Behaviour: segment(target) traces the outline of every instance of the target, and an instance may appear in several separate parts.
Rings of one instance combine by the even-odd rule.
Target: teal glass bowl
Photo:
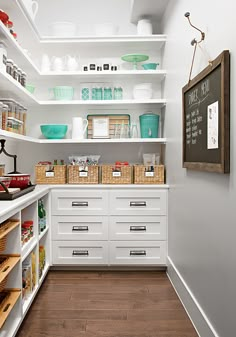
[[[160,63],[144,63],[146,64],[142,64],[142,66],[144,70],[156,70],[156,69],[159,64]]]
[[[50,139],[63,139],[65,136],[67,132],[68,128],[68,126],[63,124],[43,124],[45,125],[40,125],[40,128],[42,133],[45,138]]]

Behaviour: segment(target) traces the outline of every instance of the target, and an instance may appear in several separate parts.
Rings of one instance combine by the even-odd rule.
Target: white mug
[[[34,20],[36,15],[38,11],[38,6],[39,8],[38,2],[33,0],[23,0],[24,5],[27,10],[29,14],[32,19],[33,20]]]
[[[88,120],[80,117],[73,117],[72,120],[72,139],[84,139],[86,129],[87,129],[88,124]]]
[[[62,57],[58,57],[54,56],[52,58],[52,70],[55,71],[59,71],[59,72],[64,70],[64,61]]]

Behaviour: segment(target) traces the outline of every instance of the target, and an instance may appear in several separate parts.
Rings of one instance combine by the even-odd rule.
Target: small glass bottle
[[[138,131],[137,124],[136,123],[132,123],[130,133],[130,137],[133,138],[139,138],[138,135]]]

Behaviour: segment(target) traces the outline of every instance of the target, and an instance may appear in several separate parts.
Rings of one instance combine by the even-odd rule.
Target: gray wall
[[[212,325],[219,337],[234,337],[236,329],[235,313],[236,309],[236,293],[235,289],[236,281],[236,246],[235,242],[236,234],[235,214],[236,208],[236,191],[235,132],[236,128],[235,109],[235,56],[236,52],[235,33],[235,19],[236,5],[234,0],[219,1],[190,0],[171,1],[164,20],[163,32],[168,35],[168,41],[164,53],[164,67],[169,71],[165,83],[165,95],[168,100],[165,119],[166,135],[169,140],[166,153],[166,160],[168,181],[170,185],[169,210],[169,256]],[[193,48],[190,43],[194,37],[199,38],[200,34],[190,27],[184,15],[187,10],[191,12],[192,22],[206,32],[206,40],[203,47],[213,59],[225,49],[229,49],[231,53],[231,153],[231,174],[227,175],[191,171],[182,168],[182,119],[181,90],[188,80]],[[206,56],[198,49],[196,63],[194,69],[195,75],[207,65]],[[200,332],[202,327],[198,326]]]

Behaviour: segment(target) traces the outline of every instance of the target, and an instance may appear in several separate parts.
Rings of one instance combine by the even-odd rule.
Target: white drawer
[[[109,232],[109,236],[110,240],[134,240],[138,241],[145,240],[166,240],[166,216],[150,216],[110,216]]]
[[[141,241],[131,242],[119,241],[121,242],[113,241],[109,242],[110,264],[113,265],[166,265],[166,241]]]
[[[111,215],[166,215],[167,203],[167,192],[158,190],[148,190],[137,189],[133,190],[118,190],[110,191],[110,196],[109,200],[110,212]]]
[[[101,241],[52,241],[53,253],[53,264],[56,265],[108,265],[108,246],[107,242]]]
[[[108,218],[104,216],[52,216],[52,239],[55,240],[98,240],[96,241],[103,240],[108,240]]]
[[[52,215],[106,215],[108,211],[108,191],[79,189],[77,190],[69,190],[71,191],[66,190],[52,191]]]

